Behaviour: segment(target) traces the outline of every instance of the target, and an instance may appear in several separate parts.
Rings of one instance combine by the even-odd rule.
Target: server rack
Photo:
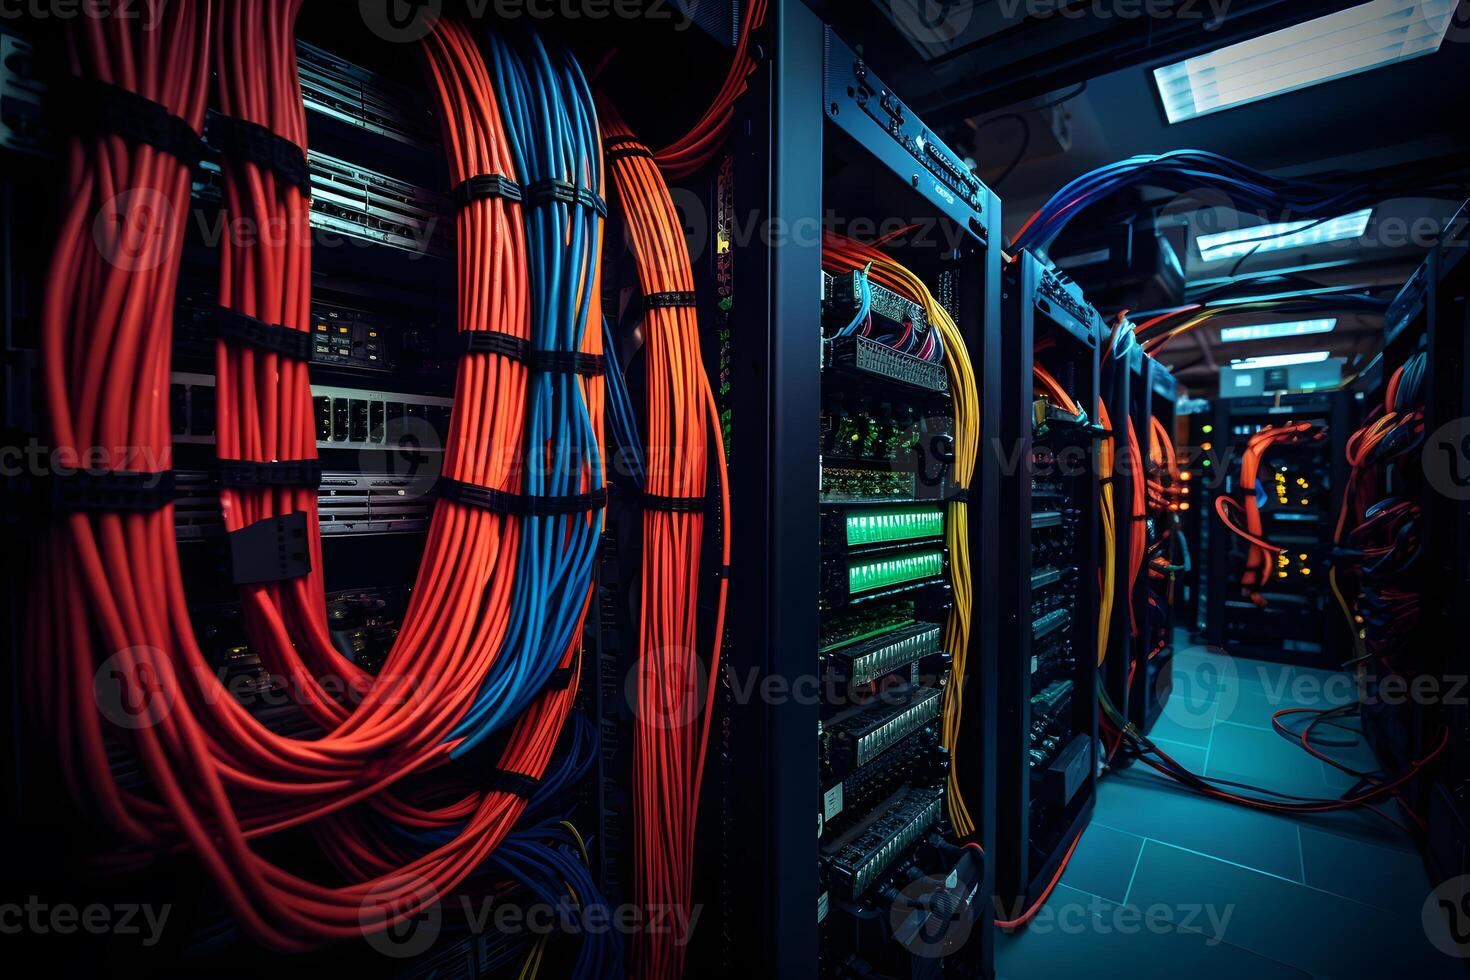
[[[1201,483],[1198,506],[1205,510],[1211,536],[1206,591],[1207,642],[1237,656],[1332,669],[1347,660],[1347,638],[1337,616],[1330,615],[1331,594],[1327,580],[1334,522],[1341,506],[1347,471],[1344,443],[1351,430],[1357,402],[1351,394],[1341,391],[1220,400],[1214,406],[1212,447],[1206,453],[1212,474]],[[1244,544],[1224,527],[1215,511],[1215,499],[1222,494],[1237,497],[1256,488],[1238,488],[1238,467],[1247,440],[1260,429],[1289,421],[1311,421],[1327,433],[1321,441],[1288,451],[1292,486],[1303,473],[1310,485],[1303,497],[1293,495],[1277,514],[1270,503],[1264,510],[1267,539],[1289,547],[1288,586],[1278,587],[1274,578],[1262,591],[1268,604],[1261,608],[1242,597],[1239,585],[1244,559]]]
[[[1090,818],[1095,803],[1098,755],[1097,650],[1098,597],[1095,576],[1099,555],[1097,441],[1102,432],[1092,420],[1099,392],[1099,345],[1104,334],[1100,319],[1074,284],[1024,252],[1006,269],[1002,311],[1005,337],[1000,354],[1001,394],[999,448],[1019,465],[1000,487],[1000,537],[988,563],[1002,571],[997,586],[999,636],[996,679],[1000,692],[997,733],[997,901],[1017,910],[1035,901]],[[1035,395],[1034,367],[1043,365],[1072,398],[1084,417],[1067,421]],[[1046,539],[1066,520],[1073,545],[1061,549],[1073,566],[1070,572],[1049,563]],[[1073,586],[1066,600],[1057,602],[1052,591],[1070,580]]]
[[[1152,728],[1173,689],[1173,618],[1175,587],[1172,572],[1166,579],[1155,580],[1147,560],[1139,582],[1144,604],[1135,608],[1139,630],[1137,653],[1139,667],[1134,673],[1134,684],[1129,701],[1129,719],[1145,733]],[[1166,367],[1152,358],[1145,358],[1142,375],[1147,387],[1147,410],[1144,427],[1139,434],[1145,459],[1149,457],[1148,444],[1154,419],[1161,424],[1173,440],[1175,431],[1178,384]],[[1152,544],[1162,530],[1156,525],[1162,520],[1177,521],[1178,511],[1154,512],[1149,517],[1148,539]]]
[[[825,394],[820,296],[822,223],[811,216],[910,215],[941,228],[947,248],[904,252],[903,259],[929,282],[954,285],[950,311],[976,365],[987,437],[995,425],[1000,251],[999,202],[983,185],[972,198],[956,193],[940,163],[956,159],[916,119],[856,55],[802,4],[774,4],[762,44],[762,62],[739,109],[732,148],[735,194],[742,223],[758,233],[733,243],[739,285],[730,315],[729,398],[732,429],[732,519],[740,529],[732,562],[730,667],[734,676],[793,680],[818,673],[823,622],[821,469]],[[725,901],[740,912],[741,933],[723,948],[719,970],[803,977],[830,967],[834,930],[849,938],[890,929],[890,908],[871,908],[834,929],[835,918],[852,915],[824,883],[821,833],[827,808],[817,746],[827,706],[795,697],[781,701],[735,698],[721,724],[733,794],[725,801],[740,841],[725,858]],[[987,856],[995,853],[993,808],[994,740],[986,736],[994,703],[992,574],[980,558],[996,539],[998,470],[984,455],[970,490],[969,532],[977,583],[966,676],[949,678],[967,692],[957,777],[978,810],[975,842]],[[943,938],[968,940],[955,949],[932,947],[901,965],[908,975],[989,975],[992,971],[990,861],[985,858],[982,879],[966,893],[968,920]],[[820,834],[811,833],[814,809]]]
[[[1112,488],[1115,522],[1115,548],[1113,566],[1115,594],[1110,623],[1108,648],[1103,661],[1102,680],[1108,697],[1124,717],[1132,717],[1129,710],[1131,687],[1129,680],[1133,654],[1132,622],[1133,606],[1127,588],[1130,560],[1126,525],[1133,508],[1133,485],[1130,467],[1137,464],[1128,448],[1126,434],[1132,399],[1137,397],[1135,378],[1139,377],[1144,354],[1132,331],[1121,330],[1111,354],[1103,361],[1101,376],[1114,447],[1114,471],[1100,475]],[[1126,765],[1129,760],[1123,756],[1113,761]]]
[[[1444,640],[1455,635],[1452,617],[1470,602],[1470,428],[1464,421],[1470,414],[1470,263],[1464,260],[1469,212],[1463,207],[1446,229],[1440,241],[1391,304],[1385,322],[1385,342],[1379,384],[1417,353],[1425,356],[1422,468],[1410,466],[1398,485],[1417,500],[1422,512],[1420,570],[1417,576],[1423,611],[1417,632],[1402,642],[1405,660],[1397,668],[1439,680],[1441,692],[1451,690],[1470,670],[1463,648]],[[1363,706],[1363,728],[1368,741],[1388,769],[1399,772],[1431,750],[1445,728],[1450,732],[1441,766],[1429,779],[1412,782],[1405,791],[1426,821],[1425,860],[1434,882],[1470,872],[1470,733],[1470,711],[1463,703],[1407,704],[1385,697],[1368,699]],[[1369,386],[1367,400],[1381,400],[1382,392]]]

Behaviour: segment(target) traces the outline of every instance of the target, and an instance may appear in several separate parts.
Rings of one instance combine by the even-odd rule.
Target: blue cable
[[[615,340],[609,321],[604,316],[603,321],[604,347],[608,354],[607,389],[607,401],[611,422],[611,429],[618,448],[618,458],[626,462],[631,471],[629,474],[638,487],[644,486],[647,478],[641,438],[638,431],[636,417],[621,367],[615,355]]]
[[[457,758],[521,715],[540,693],[573,640],[586,604],[604,514],[599,510],[591,515],[530,516],[523,518],[510,620],[502,649],[473,704],[451,737],[464,739],[451,753]],[[537,35],[528,34],[518,46],[493,33],[488,41],[490,64],[516,172],[526,187],[548,180],[566,181],[602,197],[600,143],[590,89],[571,53],[559,49],[555,59]],[[602,232],[601,216],[590,208],[558,201],[523,207],[531,304],[531,343],[534,350],[580,352],[588,323]],[[522,492],[529,496],[565,497],[604,487],[601,450],[579,379],[566,373],[535,372],[528,383],[526,444],[528,449]]]

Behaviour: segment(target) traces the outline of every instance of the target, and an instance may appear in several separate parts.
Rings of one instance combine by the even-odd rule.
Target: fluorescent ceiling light
[[[1338,322],[1336,318],[1326,318],[1289,322],[1258,325],[1227,327],[1220,329],[1220,342],[1225,343],[1262,340],[1325,333],[1333,331]]]
[[[1171,124],[1432,53],[1438,50],[1454,17],[1457,0],[1375,0],[1154,70],[1155,81]]]
[[[1330,351],[1316,351],[1300,353],[1273,355],[1233,360],[1230,366],[1234,370],[1242,370],[1281,367],[1294,365],[1325,362],[1330,356]]]
[[[1264,225],[1198,236],[1196,242],[1203,261],[1214,261],[1259,253],[1360,238],[1366,230],[1372,215],[1372,207],[1331,219],[1304,220]]]

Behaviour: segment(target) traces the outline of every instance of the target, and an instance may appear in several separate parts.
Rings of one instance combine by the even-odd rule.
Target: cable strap
[[[606,202],[588,189],[567,181],[556,179],[548,179],[526,185],[523,190],[524,200],[529,207],[538,207],[554,203],[561,203],[585,207],[604,217],[608,214]]]
[[[461,333],[465,353],[488,353],[497,354],[526,365],[529,370],[544,373],[563,373],[594,377],[604,375],[606,368],[606,358],[602,355],[594,355],[581,352],[533,350],[528,340],[503,332],[491,330],[469,330]]]
[[[300,361],[310,361],[314,340],[310,332],[269,323],[252,316],[220,306],[210,311],[213,318],[217,335],[224,340]]]
[[[963,488],[956,491],[943,501],[945,503],[969,503],[969,492],[968,488]]]
[[[216,483],[223,487],[242,488],[260,488],[267,487],[316,489],[320,487],[322,479],[322,465],[318,458],[263,462],[247,460],[220,458],[215,463],[214,475]]]
[[[311,196],[311,176],[307,155],[299,146],[262,125],[245,119],[222,115],[210,116],[207,126],[207,138],[226,157],[236,161],[253,163],[276,176],[280,180],[299,189],[303,195]]]
[[[518,183],[501,174],[483,174],[470,177],[458,184],[453,190],[452,195],[456,208],[462,209],[477,200],[499,198],[511,202],[521,202],[523,198],[522,188]]]
[[[310,574],[311,566],[306,514],[301,511],[256,522],[226,535],[230,553],[232,581],[238,585],[266,584],[291,580]]]
[[[676,513],[699,513],[705,510],[707,502],[706,497],[672,497],[645,493],[641,493],[639,497],[644,511],[649,510]]]
[[[59,513],[151,513],[173,502],[175,495],[175,474],[173,470],[160,471],[88,470],[79,469],[68,472],[54,472],[51,483],[53,509]]]
[[[600,510],[606,506],[607,493],[605,488],[578,495],[560,497],[523,495],[468,483],[441,476],[436,486],[436,492],[442,499],[498,514],[527,517],[558,516],[583,514]]]
[[[76,135],[115,135],[132,144],[149,146],[173,158],[190,169],[197,169],[206,149],[201,137],[188,122],[170,112],[166,106],[118,86],[96,79],[71,76],[56,87],[55,92],[64,109],[61,115]]]
[[[495,769],[491,787],[492,791],[504,792],[528,800],[533,796],[541,781],[540,777],[503,769]]]
[[[650,309],[687,307],[691,308],[696,306],[697,300],[696,294],[691,291],[671,291],[648,294],[644,299],[644,306]]]
[[[640,157],[655,160],[655,155],[646,145],[632,137],[623,137],[608,141],[605,145],[605,159],[609,164],[625,158]]]

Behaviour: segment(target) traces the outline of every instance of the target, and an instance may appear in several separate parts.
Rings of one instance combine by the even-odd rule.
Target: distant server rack
[[[926,306],[848,268],[823,267],[821,229],[791,224],[799,216],[829,214],[851,238],[871,239],[856,222],[879,215],[904,215],[931,228],[929,237],[887,243],[883,250],[914,273],[953,320],[975,364],[984,425],[994,426],[1001,234],[999,201],[868,66],[803,4],[777,4],[767,20],[766,56],[740,105],[731,176],[742,220],[774,232],[733,245],[738,287],[730,314],[729,405],[734,438],[732,489],[736,538],[732,567],[730,668],[734,677],[820,680],[820,698],[731,698],[724,720],[729,792],[724,819],[741,840],[724,869],[728,907],[742,910],[717,969],[797,977],[844,976],[863,968],[896,977],[991,974],[994,741],[985,734],[995,693],[986,551],[994,536],[996,471],[979,471],[966,489],[954,481],[952,379],[941,362],[878,340],[886,332],[925,335],[935,328]],[[964,673],[955,672],[944,639],[952,603],[951,514],[955,498],[967,498],[975,603]],[[925,956],[914,941],[927,918],[917,898],[947,890],[967,917],[964,941]],[[965,709],[953,768],[941,733],[945,700],[962,688]],[[953,782],[965,788],[977,827],[964,839],[953,832],[947,797]],[[872,329],[844,331],[867,311]]]
[[[1024,251],[1005,271],[1002,310],[1005,342],[1001,351],[1000,447],[1019,469],[1001,483],[1000,536],[992,561],[1004,571],[998,592],[997,719],[997,898],[1004,903],[1030,904],[1040,895],[1090,818],[1095,802],[1098,761],[1097,654],[1100,480],[1095,461],[1102,430],[1095,421],[1099,394],[1099,347],[1105,338],[1101,319],[1070,280]],[[1072,401],[1075,411],[1063,408],[1057,396],[1037,394],[1040,368]]]
[[[1212,447],[1206,454],[1212,474],[1201,485],[1199,506],[1207,510],[1211,541],[1207,579],[1207,642],[1235,656],[1288,662],[1333,669],[1349,658],[1348,638],[1340,616],[1331,614],[1333,600],[1328,580],[1333,550],[1333,531],[1347,474],[1345,442],[1353,427],[1357,404],[1353,394],[1342,392],[1287,394],[1272,398],[1219,399],[1214,406]],[[1245,595],[1241,584],[1248,546],[1223,526],[1215,502],[1221,494],[1237,499],[1252,493],[1260,502],[1265,538],[1281,549],[1261,586],[1259,603]],[[1310,423],[1322,437],[1300,446],[1284,446],[1266,451],[1256,486],[1239,486],[1240,464],[1250,438],[1262,429],[1288,422]]]

